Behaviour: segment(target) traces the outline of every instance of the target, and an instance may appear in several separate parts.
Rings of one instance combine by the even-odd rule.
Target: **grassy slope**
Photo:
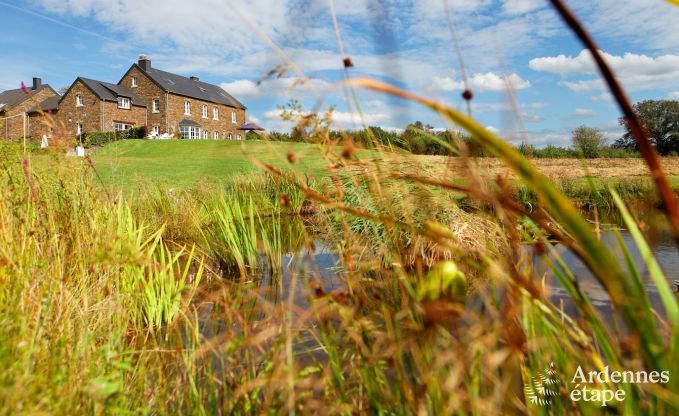
[[[127,189],[140,181],[153,181],[170,187],[185,188],[190,187],[201,181],[211,183],[223,180],[228,177],[250,173],[259,169],[252,160],[259,160],[282,168],[291,166],[301,172],[310,172],[322,175],[322,168],[325,164],[318,147],[302,143],[284,143],[213,141],[155,141],[127,140],[110,145],[96,152],[92,159],[104,182]],[[292,166],[287,160],[288,151],[293,151],[297,157],[297,162]]]
[[[172,188],[190,188],[199,183],[217,184],[229,178],[261,171],[252,161],[257,160],[283,168],[289,168],[316,176],[325,175],[327,163],[321,154],[328,148],[303,143],[213,141],[164,141],[126,140],[109,145],[97,151],[93,157],[94,164],[105,183],[128,191],[136,189],[139,182],[153,182]],[[587,186],[587,181],[582,177],[587,171],[594,176],[597,184],[607,186],[617,183],[620,179],[640,175],[645,176],[646,168],[641,159],[600,159],[585,161],[589,169],[584,169],[583,160],[563,159],[539,159],[534,161],[539,169],[554,179],[581,179],[582,185]],[[437,156],[417,156],[419,162],[412,166],[413,173],[439,177],[441,168],[445,166],[454,171],[462,168],[461,161]],[[507,174],[507,169],[496,159],[488,158],[477,160],[489,177]],[[663,162],[675,189],[679,188],[679,177],[673,175],[679,174],[679,158],[664,158]],[[287,160],[288,151],[294,152],[298,161],[292,166]],[[402,166],[403,158],[394,154],[391,163]],[[363,160],[372,155],[366,151],[361,154]]]

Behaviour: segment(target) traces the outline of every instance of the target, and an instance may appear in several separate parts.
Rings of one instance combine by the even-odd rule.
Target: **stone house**
[[[85,78],[79,76],[61,98],[58,105],[59,109],[57,118],[64,127],[66,137],[84,138],[86,133],[90,132],[111,131],[121,131],[134,127],[147,126],[147,105],[134,91],[119,85]]]
[[[41,78],[34,77],[30,89],[29,87],[3,91],[0,95],[0,139],[5,140],[18,140],[23,138],[25,132],[27,139],[39,142],[43,134],[50,135],[52,124],[48,121],[47,112],[55,114],[57,110],[56,101],[60,95],[48,84],[42,84]]]
[[[146,125],[149,134],[180,133],[185,139],[243,139],[244,133],[237,128],[245,123],[246,107],[219,86],[203,82],[196,77],[186,77],[153,68],[149,59],[142,54],[137,63],[133,64],[118,83],[122,87],[132,90],[147,104],[148,120]]]

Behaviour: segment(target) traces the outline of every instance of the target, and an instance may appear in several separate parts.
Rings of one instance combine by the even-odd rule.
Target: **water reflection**
[[[564,245],[556,245],[555,249],[561,258],[578,281],[579,285],[588,296],[592,304],[606,317],[611,318],[611,307],[609,295],[586,266],[570,251]],[[601,234],[601,240],[615,255],[622,267],[626,265],[621,244],[622,243],[632,258],[641,277],[653,307],[662,311],[662,305],[655,285],[630,233],[625,230],[618,230],[622,241],[620,242],[613,231],[606,231]],[[649,243],[655,257],[664,273],[669,286],[673,287],[673,280],[679,279],[679,253],[670,233],[658,232]],[[537,275],[546,277],[546,282],[550,288],[551,298],[554,304],[563,306],[566,313],[571,316],[577,316],[577,310],[573,304],[567,292],[561,285],[550,269],[549,264],[535,255],[533,259],[534,267]]]

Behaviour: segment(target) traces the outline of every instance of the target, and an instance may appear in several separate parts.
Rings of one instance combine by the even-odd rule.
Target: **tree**
[[[649,133],[649,137],[660,155],[666,155],[672,152],[679,152],[679,101],[671,100],[647,100],[635,104],[634,109]],[[614,147],[623,148],[629,150],[638,150],[634,137],[631,133],[624,118],[619,118],[619,124],[625,127],[626,130],[623,136],[615,142]]]
[[[599,129],[589,127],[582,125],[572,131],[572,139],[574,147],[586,158],[595,158],[600,156],[601,149],[606,145],[605,137]]]

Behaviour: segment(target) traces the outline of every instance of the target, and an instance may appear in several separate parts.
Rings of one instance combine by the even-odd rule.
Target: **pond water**
[[[341,291],[346,289],[345,276],[338,252],[332,244],[317,240],[310,244],[303,243],[304,237],[296,234],[287,240],[295,242],[283,248],[282,264],[279,270],[273,271],[263,262],[257,272],[258,277],[247,282],[247,292],[258,301],[257,308],[262,310],[253,317],[254,321],[269,319],[271,314],[281,313],[275,308],[290,301],[299,310],[307,309],[314,291],[320,288],[326,293],[336,290]],[[555,248],[593,304],[602,314],[605,320],[611,323],[612,317],[610,300],[606,292],[582,262],[564,246],[556,244]],[[654,233],[649,243],[658,262],[665,273],[669,285],[674,289],[673,281],[679,278],[679,253],[670,233]],[[544,276],[551,298],[555,305],[561,306],[568,315],[575,317],[578,313],[568,294],[551,271],[548,264],[535,255],[533,259],[533,266],[537,276]],[[662,307],[657,290],[647,271],[644,263],[629,232],[625,230],[619,230],[623,243],[634,260],[642,277],[652,305],[662,312]],[[621,265],[625,265],[622,251],[614,232],[608,231],[601,234],[601,240],[614,251]],[[309,236],[314,234],[309,232],[298,218],[290,218],[300,224],[286,225],[286,229]],[[207,306],[203,311],[205,321],[214,320],[211,307]],[[240,280],[231,272],[223,272],[222,278],[230,282]],[[304,340],[299,340],[301,346],[305,344]],[[262,308],[262,304],[268,305]]]

